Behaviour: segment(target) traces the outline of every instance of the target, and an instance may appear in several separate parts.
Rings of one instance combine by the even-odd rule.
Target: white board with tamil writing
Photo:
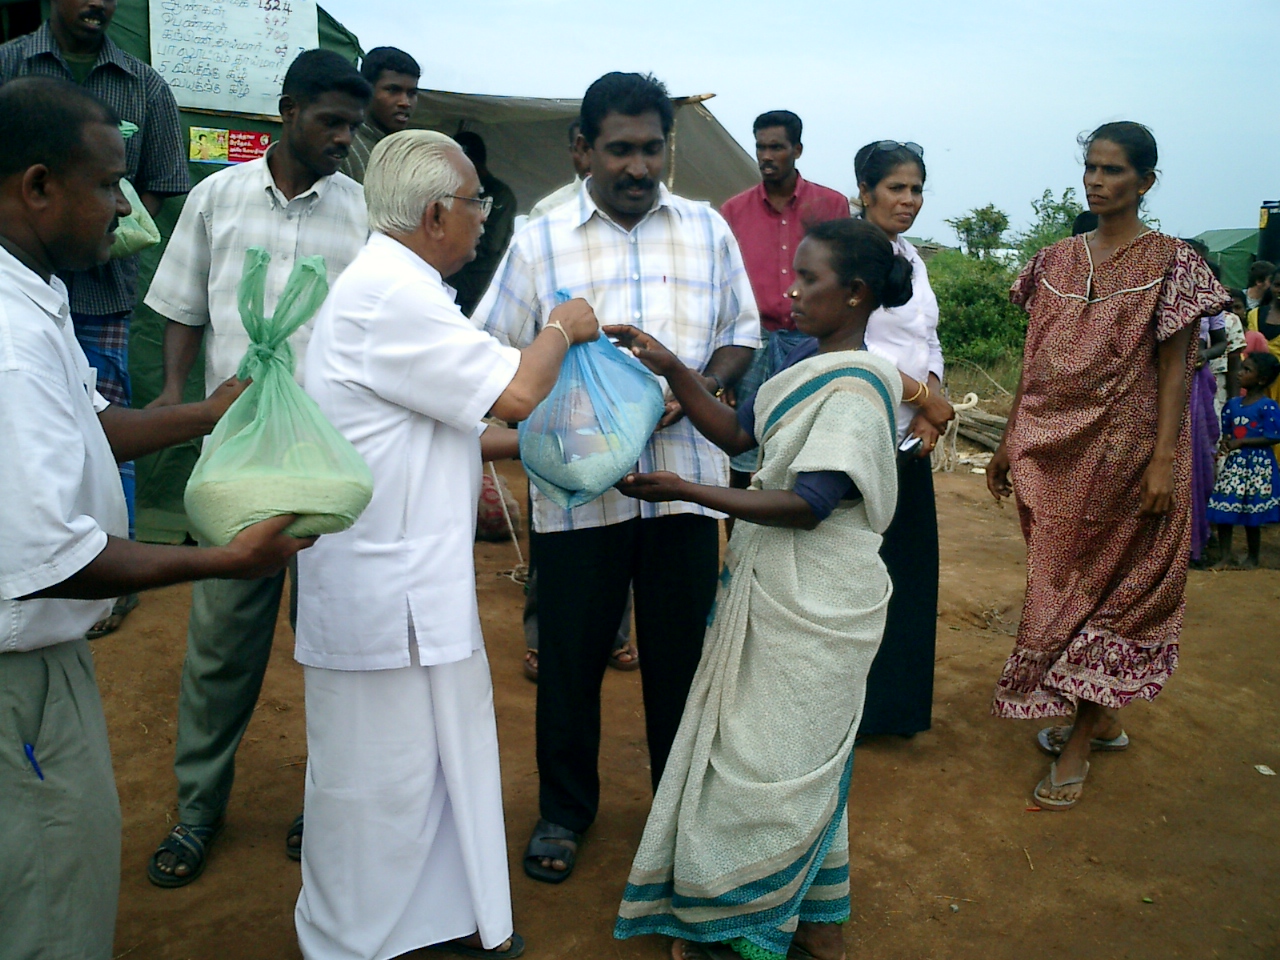
[[[169,85],[181,107],[277,116],[281,86],[286,70],[300,52],[318,47],[317,0],[150,0],[151,64]]]

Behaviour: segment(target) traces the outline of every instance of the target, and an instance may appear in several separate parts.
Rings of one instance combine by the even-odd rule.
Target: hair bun
[[[895,254],[881,292],[881,306],[889,308],[905,305],[913,296],[912,280],[913,270],[912,263],[900,254]]]

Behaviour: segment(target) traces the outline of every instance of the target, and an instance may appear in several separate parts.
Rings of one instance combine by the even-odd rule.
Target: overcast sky
[[[1109,120],[1135,119],[1151,127],[1159,143],[1161,179],[1148,206],[1167,232],[1187,237],[1209,228],[1256,226],[1260,201],[1280,198],[1280,71],[1275,52],[1280,38],[1280,0],[963,0],[918,0],[914,2],[698,0],[587,4],[568,0],[396,0],[321,0],[321,5],[371,47],[388,43],[410,51],[423,67],[422,87],[460,92],[578,98],[593,79],[610,70],[653,71],[675,96],[715,92],[707,107],[750,150],[752,118],[767,109],[792,109],[805,121],[803,175],[849,194],[853,188],[852,157],[860,145],[878,139],[913,140],[923,145],[928,169],[925,205],[912,234],[954,245],[955,236],[944,220],[993,202],[1020,228],[1032,217],[1029,201],[1045,190],[1080,185],[1078,134]]]

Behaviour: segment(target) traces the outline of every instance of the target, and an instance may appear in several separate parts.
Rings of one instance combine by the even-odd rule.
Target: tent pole
[[[674,113],[669,147],[671,154],[669,168],[668,167],[667,186],[668,190],[673,190],[673,186],[676,172],[676,151],[678,120],[680,110],[678,106]]]

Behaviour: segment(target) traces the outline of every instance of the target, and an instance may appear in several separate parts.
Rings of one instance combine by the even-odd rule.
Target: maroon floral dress
[[[1022,719],[1068,715],[1080,698],[1118,709],[1136,698],[1153,700],[1177,666],[1190,538],[1191,452],[1188,416],[1183,417],[1174,460],[1174,509],[1163,517],[1140,517],[1141,479],[1153,453],[1157,426],[1157,345],[1177,332],[1224,308],[1230,299],[1198,254],[1184,242],[1150,231],[1120,249],[1105,263],[1094,265],[1084,236],[1067,239],[1041,251],[1023,271],[1011,290],[1011,299],[1030,314],[1023,361],[1023,395],[1007,440],[1012,480],[1027,547],[1027,591],[1017,642],[998,681],[992,706],[995,715]],[[1196,338],[1192,336],[1187,357],[1188,375],[1194,370]]]

